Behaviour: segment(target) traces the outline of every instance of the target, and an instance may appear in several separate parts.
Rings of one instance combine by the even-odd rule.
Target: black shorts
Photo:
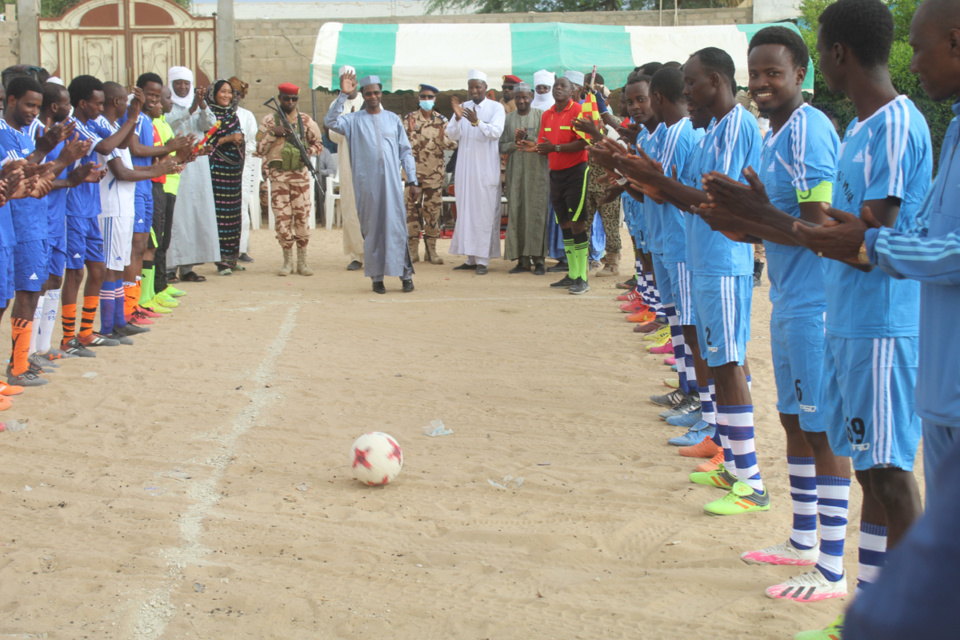
[[[550,170],[550,197],[558,224],[579,220],[586,205],[588,163],[584,162],[569,168],[561,170]]]

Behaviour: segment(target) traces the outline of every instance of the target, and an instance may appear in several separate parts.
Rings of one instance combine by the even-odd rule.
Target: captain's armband
[[[797,197],[800,204],[813,202],[816,203],[832,203],[833,183],[828,181],[823,181],[812,189],[804,191],[797,190]]]

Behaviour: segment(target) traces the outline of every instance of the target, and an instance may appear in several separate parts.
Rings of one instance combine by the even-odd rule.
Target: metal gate
[[[177,64],[194,70],[198,86],[206,86],[215,75],[216,55],[215,17],[193,17],[183,8],[167,0],[89,0],[73,7],[59,18],[40,18],[39,33],[41,65],[68,83],[75,75],[88,74],[105,81],[110,80],[131,86],[142,72],[155,72],[165,79],[169,68]]]

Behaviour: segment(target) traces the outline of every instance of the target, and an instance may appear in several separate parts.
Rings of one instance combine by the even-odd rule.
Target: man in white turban
[[[534,98],[530,108],[545,111],[553,106],[555,102],[552,94],[552,90],[555,78],[552,72],[543,69],[534,73]]]
[[[209,162],[207,156],[200,156],[193,162],[187,163],[181,173],[174,210],[170,244],[166,257],[168,269],[175,272],[178,266],[180,279],[188,281],[202,281],[206,279],[194,271],[193,266],[208,262],[216,262],[220,260],[218,231]],[[176,66],[169,69],[168,83],[172,91],[171,98],[173,105],[165,121],[177,135],[193,135],[199,141],[216,122],[216,118],[203,100],[203,91],[195,88],[193,71],[185,67]]]
[[[364,242],[356,202],[349,150],[346,137],[330,128],[327,133],[331,141],[338,145],[339,183],[341,216],[343,231],[343,249],[348,261],[347,269],[353,271],[362,268],[364,260]],[[364,99],[357,89],[347,95],[339,115],[356,112],[363,109]],[[355,68],[347,64],[339,68],[338,77],[342,79],[347,73],[356,76]]]
[[[499,153],[499,139],[504,129],[505,113],[503,105],[486,98],[486,73],[471,69],[468,76],[468,90],[471,100],[462,105],[456,95],[451,100],[455,117],[448,122],[446,132],[451,140],[459,142],[455,176],[455,195],[457,210],[457,219],[450,249],[451,254],[467,256],[465,263],[454,269],[459,270],[475,270],[478,276],[486,274],[490,258],[501,256],[500,234],[501,164]]]

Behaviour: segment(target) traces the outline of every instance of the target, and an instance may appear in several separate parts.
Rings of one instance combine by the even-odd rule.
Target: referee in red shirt
[[[561,229],[568,266],[568,275],[549,286],[567,288],[571,294],[578,295],[590,291],[587,280],[588,264],[588,239],[583,212],[587,199],[587,142],[573,127],[573,122],[581,115],[581,105],[574,99],[575,87],[566,76],[556,79],[553,88],[554,106],[543,113],[536,151],[548,156],[550,184],[550,195],[558,225]]]

